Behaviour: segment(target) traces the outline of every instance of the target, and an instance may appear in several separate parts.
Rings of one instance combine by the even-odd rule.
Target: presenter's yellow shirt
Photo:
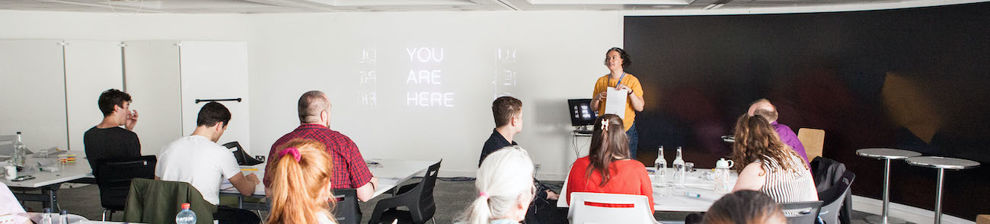
[[[606,92],[607,87],[616,87],[620,80],[612,78],[611,79],[609,73],[597,79],[594,88],[592,98],[602,92]],[[621,83],[631,89],[635,95],[643,97],[644,93],[641,85],[638,79],[631,74],[626,73],[621,79]],[[623,117],[624,130],[628,131],[635,120],[635,111],[632,106],[630,98],[626,96],[626,108],[624,118]],[[599,116],[605,113],[605,109],[606,101],[611,99],[607,99],[600,102],[598,109]]]

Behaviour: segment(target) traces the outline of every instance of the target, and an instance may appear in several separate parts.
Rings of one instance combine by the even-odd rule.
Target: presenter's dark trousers
[[[638,142],[639,137],[638,136],[637,128],[635,123],[634,121],[632,125],[630,128],[626,133],[627,137],[629,140],[630,159],[637,160]]]

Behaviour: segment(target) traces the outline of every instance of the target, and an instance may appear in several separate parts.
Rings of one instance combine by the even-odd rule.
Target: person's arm
[[[635,87],[626,86],[621,83],[617,85],[617,89],[622,89],[626,90],[628,94],[628,98],[630,99],[631,106],[634,110],[638,112],[642,112],[645,106],[645,102],[642,95],[642,91],[641,87],[634,83]],[[632,88],[638,88],[635,90]]]
[[[645,168],[641,166],[637,166],[637,172],[640,172],[641,192],[647,196],[650,209],[649,213],[652,215],[654,210],[654,206],[653,187],[652,182],[649,177],[648,173]]]
[[[255,188],[260,182],[255,174],[250,174],[245,176],[240,172],[233,176],[229,180],[232,184],[238,191],[240,193],[245,196],[250,196],[254,194]]]
[[[378,180],[376,177],[372,177],[370,181],[364,185],[356,189],[356,191],[358,199],[362,201],[362,202],[366,202],[373,198],[374,194],[377,189],[378,185]]]
[[[760,191],[762,188],[765,181],[766,176],[767,176],[760,163],[755,163],[755,162],[747,165],[742,171],[739,175],[736,183],[733,189],[733,192],[741,190],[749,190]]]

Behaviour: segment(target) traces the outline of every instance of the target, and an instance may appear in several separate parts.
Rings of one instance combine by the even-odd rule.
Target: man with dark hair
[[[523,128],[522,111],[522,102],[518,99],[511,96],[503,96],[495,99],[492,104],[492,110],[493,116],[496,126],[489,138],[485,141],[479,160],[479,168],[483,160],[490,154],[508,146],[513,146],[518,144],[513,140],[515,135],[521,132]],[[566,223],[565,219],[560,210],[556,208],[556,200],[560,196],[534,178],[534,184],[537,190],[527,212],[525,220],[528,224],[551,223]]]
[[[770,102],[769,100],[764,98],[765,99],[760,99],[752,103],[749,108],[747,113],[749,116],[760,115],[768,120],[777,133],[781,141],[790,146],[790,148],[796,152],[801,158],[805,160],[806,164],[810,164],[808,160],[814,158],[807,158],[806,152],[804,147],[800,140],[794,132],[789,126],[777,122],[778,117],[778,113],[775,108]]]
[[[226,148],[216,143],[225,131],[231,118],[231,112],[223,105],[216,102],[209,102],[202,107],[198,114],[197,126],[192,135],[180,138],[170,143],[160,152],[155,172],[156,179],[185,182],[189,183],[199,191],[205,200],[215,205],[219,205],[219,193],[222,180],[228,180],[242,195],[249,196],[255,192],[255,188],[260,182],[256,174],[243,175],[233,154]],[[221,223],[260,223],[260,218],[250,211],[223,206],[219,206],[213,217]]]
[[[512,138],[517,134],[521,132],[523,127],[521,101],[511,96],[503,96],[496,99],[492,104],[492,111],[496,127],[493,132],[485,143],[481,152],[479,163],[479,168],[481,163],[485,158],[489,154],[505,147],[509,146],[518,145]]]
[[[138,115],[136,110],[130,110],[131,98],[129,94],[116,89],[110,89],[102,92],[98,100],[98,106],[104,117],[100,123],[85,132],[83,137],[85,153],[92,170],[96,170],[96,163],[101,160],[110,159],[117,159],[139,157],[141,153],[141,146],[137,135],[132,131],[138,120]]]
[[[334,174],[331,180],[331,186],[335,189],[356,189],[359,201],[369,201],[375,192],[378,180],[372,176],[356,144],[347,136],[330,128],[330,103],[324,92],[313,90],[305,93],[300,97],[297,104],[298,116],[301,124],[297,128],[281,137],[272,145],[267,161],[264,182],[267,191],[271,185],[275,167],[278,160],[278,147],[292,139],[300,138],[315,140],[325,144],[327,152],[333,157]]]

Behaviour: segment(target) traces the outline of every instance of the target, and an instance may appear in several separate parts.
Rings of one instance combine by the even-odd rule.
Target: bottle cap
[[[67,215],[68,213],[68,211],[66,210],[61,210],[60,214],[63,215]]]
[[[51,213],[52,209],[50,208],[45,208],[43,209],[44,213]]]
[[[181,206],[181,207],[184,211],[186,209],[190,209],[190,204],[188,203],[183,203]]]

